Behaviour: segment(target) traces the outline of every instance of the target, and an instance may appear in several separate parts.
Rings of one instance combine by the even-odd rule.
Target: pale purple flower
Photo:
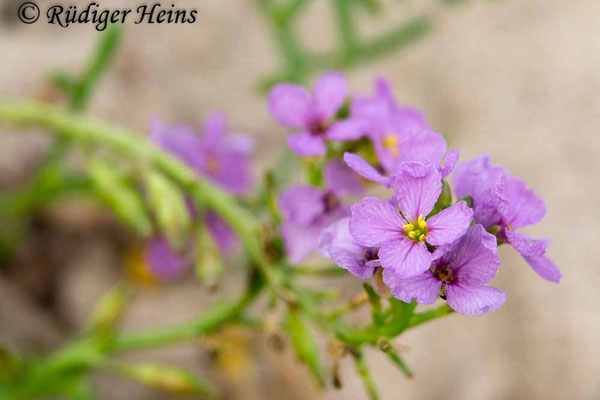
[[[213,112],[207,117],[201,133],[197,133],[192,127],[184,125],[166,126],[159,120],[154,120],[150,127],[150,137],[155,144],[171,153],[192,168],[201,176],[210,180],[227,192],[238,195],[247,193],[252,187],[250,156],[254,145],[252,140],[248,135],[239,133],[228,133],[228,125],[225,115],[221,112]],[[146,250],[147,259],[151,270],[159,277],[177,276],[183,272],[189,263],[184,256],[177,254],[163,237],[157,237],[148,243]],[[207,210],[203,215],[204,220],[219,249],[225,254],[229,254],[238,245],[238,240],[233,230],[213,211]],[[194,204],[188,197],[187,202],[190,214],[196,218],[198,213]]]
[[[351,210],[350,233],[358,243],[366,247],[378,247],[381,266],[393,272],[400,278],[406,278],[422,274],[431,264],[433,256],[426,245],[439,246],[451,243],[460,237],[465,232],[472,220],[472,211],[464,201],[458,202],[427,219],[442,191],[441,175],[434,165],[415,162],[405,162],[399,172],[392,177],[391,185],[395,193],[391,201],[385,201],[371,197],[364,198],[360,203],[353,205]]]
[[[545,206],[543,200],[521,180],[512,176],[508,170],[502,167],[492,165],[489,160],[489,156],[484,154],[470,161],[458,164],[453,179],[453,185],[455,192],[458,197],[470,196],[472,198],[475,220],[487,228],[498,227],[497,237],[511,245],[515,248],[536,273],[545,279],[554,282],[559,282],[562,275],[554,263],[545,255],[549,240],[532,238],[517,231],[517,229],[540,222],[545,214]]]
[[[396,104],[390,83],[381,77],[375,81],[375,97],[355,97],[351,104],[351,114],[352,118],[364,121],[367,128],[367,135],[372,142],[382,171],[388,174],[392,174],[398,171],[402,162],[407,161],[413,161],[428,162],[436,165],[440,164],[446,152],[446,143],[442,135],[432,131],[424,115],[419,111],[411,107],[401,107]],[[439,167],[443,177],[447,176],[452,170],[458,158],[458,150],[447,153],[444,167]],[[362,165],[357,168],[358,173],[369,165],[361,160]]]
[[[157,236],[146,243],[144,254],[145,256],[145,263],[152,275],[161,280],[173,280],[178,278],[186,271],[190,264],[187,256],[178,254],[174,252],[165,238],[161,236]]]
[[[360,245],[349,233],[349,218],[345,217],[335,222],[323,231],[319,239],[319,254],[332,259],[337,265],[347,270],[358,278],[365,279],[371,277],[375,270],[380,264],[378,260],[377,249]]]
[[[239,195],[248,193],[252,186],[252,181],[250,163],[250,156],[254,146],[253,140],[246,134],[238,133],[228,133],[228,126],[226,116],[221,112],[213,112],[206,118],[201,135],[189,126],[179,125],[170,127],[157,120],[153,121],[150,130],[151,137],[154,143],[170,152],[185,162],[199,174],[211,180],[225,190],[233,194]]]
[[[342,196],[351,195],[362,195],[363,188],[359,178],[348,169],[341,160],[332,160],[326,166],[324,172],[325,188],[324,190],[311,186],[299,184],[293,185],[282,192],[278,200],[278,205],[282,212],[284,220],[281,226],[281,230],[288,258],[293,263],[301,262],[317,249],[319,237],[322,231],[333,222],[349,214],[349,207],[343,203]]]
[[[415,301],[425,304],[432,304],[440,294],[445,298],[452,309],[459,313],[470,316],[479,315],[496,310],[505,302],[506,294],[501,290],[485,285],[493,280],[500,265],[500,261],[497,255],[496,238],[485,230],[481,225],[477,224],[469,227],[466,233],[454,244],[449,246],[444,255],[434,260],[430,268],[422,274],[408,278],[400,278],[390,270],[384,270],[383,275],[384,283],[388,286],[395,297],[405,302]]]
[[[360,138],[364,132],[364,127],[361,121],[350,119],[334,121],[335,115],[343,106],[348,94],[348,85],[344,76],[338,72],[331,71],[323,74],[315,82],[312,94],[303,87],[298,85],[287,83],[278,84],[270,92],[268,96],[268,106],[271,113],[278,123],[287,127],[298,129],[300,131],[287,135],[287,143],[297,156],[317,156],[324,155],[327,149],[326,140],[337,141],[351,141]]]

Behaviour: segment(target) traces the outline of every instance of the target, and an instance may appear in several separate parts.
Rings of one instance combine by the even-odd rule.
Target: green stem
[[[93,120],[84,116],[74,115],[55,107],[32,101],[0,101],[0,122],[26,126],[38,126],[46,129],[52,134],[98,145],[106,145],[122,155],[135,159],[141,164],[148,163],[158,168],[188,190],[197,202],[212,209],[224,219],[236,232],[255,265],[263,272],[270,282],[277,278],[263,249],[260,240],[258,225],[252,215],[242,208],[232,196],[207,181],[203,180],[190,168],[177,159],[167,154],[152,144],[142,135],[132,131]]]
[[[358,374],[362,381],[369,396],[371,400],[378,400],[379,396],[374,382],[368,368],[362,349],[359,348],[354,351],[353,355]]]
[[[409,329],[422,324],[429,321],[451,314],[453,311],[448,304],[445,304],[433,310],[413,314],[410,320],[406,329]]]
[[[245,294],[238,300],[234,302],[221,302],[216,304],[196,319],[183,324],[153,331],[124,334],[116,338],[113,349],[118,352],[130,351],[141,348],[155,347],[172,343],[193,340],[203,335],[214,331],[226,322],[236,319],[241,316],[243,311],[254,301],[262,288],[263,284],[260,278],[255,278],[255,283],[251,284]]]

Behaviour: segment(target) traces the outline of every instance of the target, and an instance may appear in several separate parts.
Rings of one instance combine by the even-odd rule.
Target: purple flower
[[[299,129],[298,133],[288,134],[287,143],[297,156],[318,156],[326,154],[326,140],[339,141],[349,141],[358,139],[363,135],[364,129],[362,122],[351,119],[345,119],[333,123],[334,117],[343,105],[348,94],[348,86],[345,78],[340,72],[326,72],[318,78],[314,85],[312,94],[302,87],[298,85],[286,83],[276,85],[270,92],[268,98],[268,106],[271,113],[278,123],[287,127]]]
[[[323,231],[319,239],[319,253],[324,256],[330,258],[339,266],[347,270],[358,278],[365,279],[371,277],[379,263],[376,248],[362,246],[350,235],[349,228],[349,218],[345,217],[335,222]]]
[[[250,156],[254,145],[252,140],[248,135],[239,133],[227,134],[228,130],[226,116],[221,112],[213,112],[207,117],[201,134],[197,134],[191,127],[183,125],[167,127],[158,120],[153,121],[150,130],[151,137],[154,143],[175,155],[195,170],[199,174],[209,179],[230,193],[238,195],[247,193],[252,187]]]
[[[559,282],[562,275],[554,263],[545,255],[549,240],[532,238],[517,231],[517,229],[537,223],[545,216],[545,206],[543,200],[521,180],[511,176],[509,171],[502,167],[492,165],[489,160],[489,156],[484,154],[470,161],[459,164],[456,169],[453,180],[454,190],[458,197],[470,196],[473,202],[474,216],[475,220],[487,228],[498,227],[497,238],[507,242],[515,248],[536,273],[545,279],[554,282]]]
[[[374,146],[380,166],[385,173],[390,174],[397,172],[402,162],[412,161],[428,162],[439,166],[446,151],[446,143],[442,135],[432,131],[424,115],[416,109],[409,107],[402,107],[398,106],[393,96],[391,85],[381,77],[375,81],[375,97],[356,97],[351,104],[351,114],[353,118],[364,121],[367,128],[367,134]],[[440,171],[444,177],[450,173],[458,157],[458,151],[454,150],[447,155],[445,165]],[[367,164],[363,160],[362,164]]]
[[[500,261],[496,253],[496,239],[479,224],[469,227],[466,233],[439,258],[434,260],[430,268],[422,274],[409,278],[400,278],[390,270],[384,270],[383,277],[384,283],[388,286],[395,297],[405,302],[416,301],[420,303],[429,304],[433,303],[441,292],[452,309],[459,313],[470,316],[483,314],[497,309],[505,302],[506,296],[503,291],[484,285],[494,278],[500,265]]]
[[[281,230],[289,260],[294,263],[302,262],[312,252],[317,249],[319,237],[322,231],[333,222],[349,214],[349,209],[342,201],[341,196],[362,194],[363,189],[359,178],[348,169],[341,160],[331,160],[324,169],[325,191],[311,186],[298,184],[291,186],[282,192],[278,200],[278,204],[283,213],[284,221],[281,226]]]
[[[254,146],[251,138],[244,134],[228,134],[227,120],[223,112],[213,112],[207,117],[200,135],[192,127],[184,125],[166,126],[159,120],[154,120],[150,127],[150,135],[153,142],[158,146],[168,151],[194,169],[199,175],[211,180],[226,191],[238,195],[247,193],[252,187],[250,160],[250,154]],[[150,269],[160,278],[169,279],[170,276],[177,276],[183,272],[188,263],[183,256],[175,252],[163,237],[158,237],[147,243],[146,256]],[[225,254],[232,253],[238,242],[234,232],[214,211],[208,210],[203,214],[204,221],[220,250]],[[197,219],[198,213],[193,202],[187,198],[190,213]]]
[[[391,185],[395,193],[391,201],[385,201],[370,197],[365,198],[359,203],[352,206],[352,216],[350,222],[350,233],[358,243],[366,247],[379,247],[379,260],[383,268],[392,271],[399,278],[407,278],[421,274],[428,269],[434,257],[426,245],[439,246],[451,243],[464,234],[472,219],[472,211],[463,200],[427,219],[426,217],[432,210],[442,191],[441,175],[434,165],[415,162],[404,162],[401,170],[392,177]]]
[[[173,280],[179,278],[186,270],[190,264],[187,256],[180,255],[174,252],[165,238],[160,235],[150,240],[146,245],[144,253],[145,257],[145,263],[152,274],[157,278],[163,280]]]

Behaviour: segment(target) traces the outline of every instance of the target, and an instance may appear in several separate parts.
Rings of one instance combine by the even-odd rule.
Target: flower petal
[[[385,186],[389,186],[389,178],[382,175],[373,167],[369,163],[359,156],[355,154],[346,152],[343,158],[347,165],[359,175],[366,179]]]
[[[289,146],[297,156],[303,157],[318,156],[325,155],[327,148],[324,139],[320,136],[314,135],[308,132],[301,132],[303,133],[289,134],[287,136],[287,142]]]
[[[205,215],[205,220],[207,227],[220,250],[223,255],[230,255],[236,248],[239,244],[238,238],[235,232],[219,215],[214,212],[209,210]]]
[[[464,315],[471,316],[481,315],[487,312],[491,312],[496,310],[506,301],[506,295],[502,290],[487,286],[462,284],[460,285],[452,284],[445,287],[447,301],[451,308],[457,312]]]
[[[275,120],[282,125],[295,128],[300,128],[307,127],[313,117],[313,108],[312,99],[309,92],[304,88],[298,85],[286,83],[282,83],[275,86],[270,92],[268,96],[268,108]]]
[[[318,246],[318,239],[323,228],[322,224],[315,223],[304,225],[289,221],[287,221],[281,224],[281,231],[286,251],[287,257],[291,263],[297,264],[302,262],[316,250]]]
[[[360,139],[364,135],[368,128],[368,124],[364,120],[356,119],[344,119],[346,120],[341,120],[334,123],[328,128],[325,135],[328,140],[337,141],[352,141]]]
[[[474,216],[475,220],[486,228],[490,226],[501,222],[502,216],[497,212],[493,191],[495,186],[501,176],[508,175],[508,171],[501,167],[491,165],[488,154],[482,154],[474,159],[466,162],[462,162],[457,165],[453,174],[453,188],[457,198],[462,198],[466,196],[471,196],[473,203]]]
[[[499,180],[494,190],[495,204],[498,211],[503,218],[505,223],[513,229],[534,224],[540,221],[544,216],[546,211],[544,201],[532,190],[527,188],[525,182],[519,179],[512,177],[502,176]]]
[[[334,159],[329,161],[325,167],[324,172],[325,187],[331,191],[338,195],[360,195],[364,193],[364,188],[360,179],[342,160]]]
[[[351,217],[349,227],[350,233],[358,243],[368,247],[379,247],[384,243],[391,240],[399,240],[404,233],[402,227],[405,223],[399,213],[392,205],[385,201],[372,197],[366,197],[360,203],[354,204],[351,208]]]
[[[415,128],[416,130],[402,135],[403,137],[400,142],[398,147],[399,155],[398,159],[404,161],[412,161],[427,162],[435,165],[439,165],[446,150],[446,142],[441,134],[425,129],[419,128]]]
[[[413,301],[423,304],[432,304],[437,299],[442,285],[442,281],[438,280],[429,270],[424,273],[410,278],[401,279],[392,271],[387,269],[383,271],[383,280],[385,284],[390,290],[394,297],[402,301],[409,303]]]
[[[428,270],[432,261],[432,255],[423,243],[417,243],[405,237],[404,239],[391,241],[384,243],[379,250],[379,257],[382,267],[390,270],[399,278],[407,278],[416,276],[421,274]]]
[[[400,209],[409,222],[415,222],[420,215],[426,216],[430,213],[439,197],[442,189],[441,175],[432,164],[426,164],[415,162],[404,162],[400,171],[391,178],[391,185],[395,192]]]
[[[473,217],[473,210],[467,206],[466,201],[461,201],[441,211],[427,220],[427,227],[428,231],[426,240],[430,244],[435,246],[452,243],[459,238],[465,233],[471,222]]]
[[[343,105],[348,93],[348,85],[345,77],[342,73],[335,71],[332,71],[323,73],[316,81],[313,88],[313,93],[316,112],[321,120],[326,120],[332,118]]]
[[[337,265],[347,270],[355,276],[361,279],[366,279],[372,276],[376,268],[377,267],[366,265],[363,257],[347,250],[339,248],[332,248],[330,251],[330,256]]]
[[[562,277],[560,270],[556,266],[553,261],[544,255],[532,257],[522,256],[525,260],[537,274],[546,280],[557,283],[559,283]]]
[[[469,227],[465,234],[464,234],[450,252],[443,257],[443,262],[452,266],[456,279],[459,283],[472,284],[484,284],[490,282],[495,276],[500,266],[500,260],[497,254],[496,238],[478,224]]]
[[[158,278],[164,280],[168,280],[175,279],[181,276],[189,265],[189,261],[186,261],[185,256],[175,253],[170,246],[167,240],[164,237],[160,236],[149,241],[145,249],[145,260],[151,273]]]
[[[549,245],[549,239],[536,239],[516,231],[508,230],[503,230],[503,234],[506,236],[508,243],[524,257],[534,257],[545,254],[547,246]]]
[[[206,118],[204,122],[203,127],[204,142],[215,147],[228,130],[228,124],[226,116],[224,112],[220,111],[212,111]]]
[[[306,224],[312,221],[325,211],[325,205],[323,201],[323,194],[319,189],[306,185],[296,184],[289,187],[281,193],[278,199],[278,205],[282,212],[286,220],[301,224]]]
[[[319,254],[331,258],[330,251],[333,248],[342,249],[357,254],[364,252],[364,247],[357,243],[350,234],[349,229],[349,222],[350,218],[346,217],[335,222],[325,229],[320,235],[318,248]]]
[[[439,170],[442,178],[446,178],[454,169],[459,158],[460,153],[458,148],[446,153],[445,158],[444,166],[440,166]]]

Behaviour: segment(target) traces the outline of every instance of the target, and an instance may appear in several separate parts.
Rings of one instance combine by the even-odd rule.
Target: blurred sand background
[[[474,319],[455,315],[407,333],[396,344],[409,347],[405,357],[417,375],[409,382],[378,353],[368,354],[383,399],[600,399],[600,269],[597,239],[600,229],[598,178],[600,171],[600,3],[596,0],[544,0],[472,1],[458,8],[434,7],[433,1],[414,1],[388,2],[385,16],[361,18],[365,31],[376,32],[422,10],[434,10],[434,32],[409,49],[350,72],[349,79],[356,90],[368,91],[373,77],[381,73],[393,82],[400,102],[422,108],[438,132],[446,134],[450,147],[460,147],[463,160],[484,152],[522,178],[546,200],[548,211],[545,221],[529,233],[553,238],[550,255],[562,269],[564,278],[559,286],[538,278],[512,249],[501,248],[503,266],[494,284],[508,293],[507,304],[495,313]],[[176,2],[199,9],[199,21],[193,25],[126,25],[124,43],[112,69],[101,82],[88,113],[144,131],[149,118],[158,115],[170,120],[198,123],[213,107],[227,110],[234,128],[255,134],[259,141],[256,164],[266,166],[284,144],[284,132],[268,116],[264,99],[256,89],[257,80],[276,66],[276,55],[263,20],[250,0]],[[46,212],[10,267],[10,278],[0,274],[0,340],[27,348],[46,349],[63,342],[80,326],[97,298],[117,280],[122,268],[119,256],[124,243],[108,219],[71,205]],[[228,399],[356,399],[367,398],[350,362],[342,365],[343,388],[320,393],[289,350],[276,354],[259,335],[232,329],[226,347],[240,356],[220,362],[205,349],[216,344],[181,346],[134,356],[138,359],[160,360],[198,368],[224,387]],[[98,35],[90,25],[63,29],[43,23],[26,25],[16,21],[14,0],[0,0],[0,97],[38,96],[44,89],[44,77],[54,66],[80,71]],[[125,323],[125,329],[158,326],[195,316],[213,298],[192,281],[138,292]],[[0,184],[4,187],[24,181],[49,142],[42,136],[1,134],[0,139]],[[318,0],[300,24],[311,47],[322,48],[336,40],[327,3]],[[98,375],[102,399],[125,400],[170,398],[107,375]],[[125,5],[106,1],[102,5]]]

